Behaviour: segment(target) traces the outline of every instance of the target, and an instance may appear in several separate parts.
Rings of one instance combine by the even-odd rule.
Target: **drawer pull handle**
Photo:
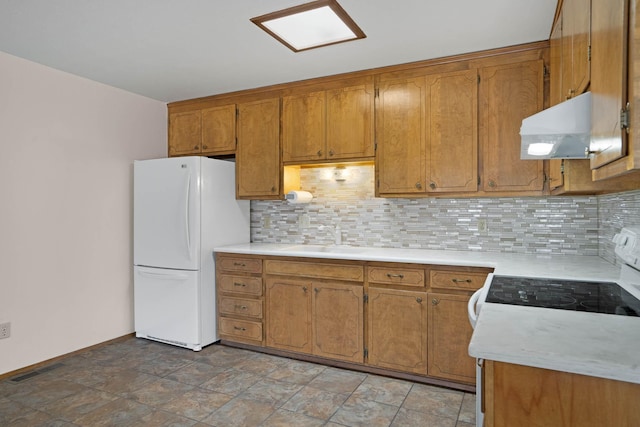
[[[470,283],[473,281],[470,279],[457,279],[455,278],[451,280],[455,283]]]
[[[236,266],[245,267],[246,265],[245,263],[239,262],[234,262],[234,264],[232,265]]]
[[[246,331],[246,328],[242,327],[234,326],[234,330],[242,331]]]
[[[234,305],[235,309],[243,310],[247,310],[248,307],[244,305]]]
[[[402,274],[394,274],[388,273],[386,274],[388,278],[398,278],[403,279],[404,277],[404,275]]]
[[[239,287],[246,287],[246,284],[244,283],[238,282],[234,282],[234,286]]]
[[[432,298],[432,303],[434,306],[439,304],[440,301],[438,299],[434,298],[433,300]]]

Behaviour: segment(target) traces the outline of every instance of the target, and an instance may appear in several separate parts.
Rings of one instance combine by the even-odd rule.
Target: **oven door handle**
[[[481,288],[474,292],[474,293],[471,297],[468,303],[467,310],[468,308],[468,315],[471,326],[475,329],[476,324],[478,316],[476,310],[476,305],[481,295],[483,288]]]

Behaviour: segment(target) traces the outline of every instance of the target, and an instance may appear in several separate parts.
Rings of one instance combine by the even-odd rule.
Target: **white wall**
[[[132,163],[134,159],[166,157],[166,104],[62,72],[0,52],[0,323],[11,321],[11,338],[0,340],[0,374],[14,370],[133,332],[132,266]]]

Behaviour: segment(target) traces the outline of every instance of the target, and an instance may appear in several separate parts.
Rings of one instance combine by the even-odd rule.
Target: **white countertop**
[[[640,384],[640,318],[552,309],[485,303],[482,307],[469,347],[469,354],[474,357],[631,382]],[[494,274],[520,276],[559,278],[581,280],[617,281],[620,273],[619,268],[599,257],[589,256],[511,254],[507,253],[384,248],[366,248],[281,244],[244,244],[215,248],[216,252],[263,255],[412,263],[494,268]]]

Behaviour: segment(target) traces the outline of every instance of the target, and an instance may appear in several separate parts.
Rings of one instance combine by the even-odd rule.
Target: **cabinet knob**
[[[433,300],[432,298],[432,305],[434,305],[434,306],[439,304],[440,301],[438,299],[434,298]]]
[[[431,189],[435,189],[436,187],[436,186],[435,182],[431,182],[429,185],[429,186]]]
[[[422,299],[421,297],[417,297],[416,300],[416,302],[421,304],[423,300]]]
[[[320,156],[318,157],[322,156],[322,150],[318,150],[317,152],[317,156]]]
[[[194,145],[194,150],[198,150],[199,148],[199,147],[197,144],[195,147]]]
[[[201,148],[206,149],[209,147],[207,145],[202,145],[204,146]]]
[[[418,181],[415,185],[415,186],[417,189],[421,189],[422,187],[421,183],[419,182]]]
[[[489,182],[489,187],[493,188],[497,186],[496,185],[495,181],[491,180]]]
[[[319,293],[320,290],[318,288],[314,288],[314,291],[316,294]]]
[[[308,290],[309,289],[305,286],[303,286],[302,289],[305,294]]]
[[[272,193],[276,191],[276,189],[274,185],[273,187],[272,185],[271,190]]]
[[[329,150],[329,154],[330,156],[334,156],[334,151],[333,150]]]

